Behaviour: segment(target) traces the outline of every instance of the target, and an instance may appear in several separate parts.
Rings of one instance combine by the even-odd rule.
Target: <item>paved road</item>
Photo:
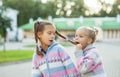
[[[102,43],[99,43],[96,45],[99,49],[101,54],[103,57],[103,59],[105,67],[108,77],[120,77],[120,41],[106,41]]]
[[[100,55],[102,56],[105,69],[107,76],[108,77],[120,77],[120,50],[119,52],[120,48],[120,40],[106,40],[102,42],[96,42],[95,45],[99,50],[100,51]],[[67,50],[71,50],[70,51],[74,49],[69,47],[68,46]],[[70,53],[73,58],[72,58],[74,62],[74,56]]]
[[[31,61],[28,62],[20,63],[11,64],[7,65],[1,65],[0,68],[0,77],[31,77]]]
[[[95,43],[96,47],[100,50],[100,53],[103,59],[104,64],[107,75],[107,77],[120,77],[120,50],[119,52],[120,48],[120,40],[106,40],[102,42],[99,42]],[[14,64],[0,65],[0,77],[31,77],[31,73],[30,75],[31,69],[31,61],[27,62],[23,62]],[[75,48],[73,47],[66,47],[67,52],[69,53],[72,58],[72,59],[75,63],[74,59],[75,59],[73,55],[73,52],[69,52],[71,51],[75,51],[73,49]]]

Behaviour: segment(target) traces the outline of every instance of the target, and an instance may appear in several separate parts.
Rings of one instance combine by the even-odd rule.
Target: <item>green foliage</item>
[[[1,51],[0,52],[0,63],[7,62],[13,62],[18,61],[31,59],[33,54],[34,53],[30,50],[31,51],[27,50],[9,50],[5,52]]]
[[[5,7],[9,7],[15,9],[19,11],[18,20],[18,24],[21,25],[27,23],[30,17],[31,18],[32,17],[32,13],[34,8],[32,7],[34,7],[34,3],[33,0],[3,0],[3,4]]]
[[[29,19],[32,18],[35,20],[39,17],[44,18],[42,19],[46,19],[50,14],[53,18],[58,17],[68,17],[66,18],[73,17],[78,17],[82,15],[82,16],[86,16],[85,13],[87,11],[89,11],[89,7],[86,7],[84,4],[84,0],[47,0],[47,3],[42,3],[41,0],[3,0],[3,4],[4,6],[9,7],[15,9],[19,11],[18,20],[18,26],[28,23]],[[93,16],[107,16],[105,15],[110,16],[117,16],[115,15],[120,13],[120,9],[118,7],[120,3],[120,0],[115,0],[115,1],[114,5],[111,5],[103,2],[101,2],[105,0],[96,0],[99,1],[100,5],[102,5],[102,8],[98,14],[89,15],[88,17]],[[108,7],[112,7],[112,11],[109,13],[108,14],[104,8],[110,8]],[[71,14],[69,15],[67,15],[68,10],[69,11],[72,10]],[[58,5],[61,4],[60,6]],[[70,9],[69,7],[70,5]]]
[[[106,2],[103,0],[98,0],[98,1],[101,5],[102,9],[100,11],[98,15],[92,15],[95,16],[100,16],[104,17],[105,16],[114,17],[118,14],[120,14],[120,7],[119,9],[120,5],[120,0],[115,0],[114,4],[113,5],[108,3],[104,3]],[[111,7],[111,11],[109,12],[106,11]]]
[[[85,13],[84,13],[87,9],[84,5],[84,0],[71,0],[75,2],[75,4],[72,8],[72,12],[73,11],[71,15],[71,17],[78,17],[82,15],[83,16],[85,16]]]
[[[82,15],[82,13],[83,13],[81,8],[83,8],[83,0],[48,0],[48,2],[46,3],[42,3],[41,0],[34,0],[36,1],[32,0],[3,0],[3,5],[7,7],[10,7],[19,11],[18,20],[18,26],[21,25],[28,23],[28,21],[31,17],[32,18],[35,20],[39,17],[43,18],[47,18],[50,14],[52,17],[72,17],[77,16],[75,17]],[[71,16],[66,16],[66,14],[67,10],[63,9],[65,8],[68,1],[75,1],[75,6],[72,7],[73,12]],[[61,12],[65,13],[63,14],[56,15],[56,13],[59,8],[57,7],[59,2],[62,1],[62,7],[60,8]],[[77,3],[77,7],[76,5]]]
[[[111,13],[112,15],[119,14],[120,14],[120,0],[115,0],[115,4],[113,6]]]

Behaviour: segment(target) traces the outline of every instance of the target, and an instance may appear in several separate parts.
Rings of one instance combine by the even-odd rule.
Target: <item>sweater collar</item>
[[[93,44],[90,44],[88,45],[87,46],[83,51],[85,52],[83,53],[87,53],[88,51],[89,50],[96,47],[93,46]]]
[[[40,46],[38,47],[41,52],[45,55],[51,48],[58,44],[59,43],[55,41],[54,40],[48,48],[47,51],[43,51],[45,50]]]

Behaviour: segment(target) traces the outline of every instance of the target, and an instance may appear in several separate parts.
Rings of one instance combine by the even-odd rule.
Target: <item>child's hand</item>
[[[76,46],[76,50],[82,50],[82,45],[81,44],[77,44]]]
[[[82,45],[78,42],[79,41],[74,38],[72,41],[76,43],[75,48],[76,46],[76,50],[82,50]]]

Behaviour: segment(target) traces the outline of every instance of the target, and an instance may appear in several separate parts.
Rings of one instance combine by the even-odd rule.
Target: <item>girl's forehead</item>
[[[87,34],[87,31],[84,29],[78,29],[76,32],[76,34]]]
[[[85,29],[84,29],[78,28],[80,29],[77,29],[76,33],[85,32]]]
[[[55,31],[56,30],[54,26],[50,25],[46,25],[44,28],[44,30],[51,30]]]

